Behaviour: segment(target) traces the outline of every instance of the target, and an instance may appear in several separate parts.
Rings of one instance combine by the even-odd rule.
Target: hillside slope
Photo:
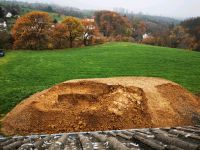
[[[198,93],[200,90],[200,62],[200,57],[199,53],[191,51],[151,46],[128,43],[108,43],[102,45],[80,48],[62,50],[26,51],[8,51],[5,57],[0,59],[0,114],[5,114],[23,99],[31,95],[32,94],[50,87],[61,82],[72,79],[95,78],[122,76],[142,76],[161,77],[176,82],[194,93]]]

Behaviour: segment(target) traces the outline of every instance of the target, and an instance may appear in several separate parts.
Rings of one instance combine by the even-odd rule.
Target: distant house
[[[150,34],[144,33],[146,34],[143,34],[142,38],[143,36],[143,39],[146,39],[150,37]]]
[[[5,20],[3,23],[4,28],[7,28],[7,24]]]
[[[10,12],[9,11],[6,15],[6,18],[11,18],[12,17],[12,13]]]
[[[2,22],[0,22],[0,26],[6,28],[7,26],[6,21]]]
[[[5,20],[1,19],[0,20],[0,31],[5,30],[6,30],[7,26],[7,24]]]
[[[91,24],[86,27],[86,28],[90,30],[94,30],[96,28],[94,24],[92,24],[96,22],[95,21],[92,17],[92,19],[88,18],[82,20],[84,21],[91,22]]]

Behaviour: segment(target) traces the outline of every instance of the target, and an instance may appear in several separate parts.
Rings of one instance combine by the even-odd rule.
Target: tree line
[[[14,40],[13,47],[15,49],[31,49],[35,50],[42,49],[54,49],[72,47],[76,47],[80,46],[85,45],[85,46],[97,43],[101,43],[102,38],[100,33],[99,32],[94,20],[92,19],[81,19],[74,17],[70,17],[72,16],[67,17],[60,23],[55,23],[51,20],[53,20],[49,14],[45,12],[31,12],[18,19],[17,20],[11,32]]]
[[[35,2],[34,3],[18,1],[6,0],[1,0],[0,2],[0,6],[2,5],[8,7],[20,8],[23,14],[29,10],[34,10],[48,12],[53,13],[57,13],[61,15],[71,16],[81,18],[89,17],[93,16],[94,11],[90,10],[81,10],[77,8],[64,6],[61,6],[54,4],[39,3]]]
[[[131,16],[125,14],[123,15],[116,12],[110,11],[99,11],[95,12],[93,18],[87,18],[83,19],[75,17],[67,17],[60,22],[55,21],[47,12],[41,12],[37,11],[26,14],[17,19],[10,33],[9,31],[3,32],[0,28],[0,48],[29,49],[57,49],[71,47],[77,47],[90,45],[102,43],[108,41],[125,41],[141,43],[161,46],[177,48],[182,48],[194,50],[200,50],[200,19],[199,17],[186,20],[177,25],[171,24],[162,25],[156,22],[148,20],[144,21],[145,20],[136,19]],[[11,44],[4,44],[9,43]]]
[[[131,33],[131,25],[127,18],[122,16],[117,13],[108,11],[100,11],[95,13],[95,18],[89,19],[88,18],[84,19],[68,16],[63,21],[59,22],[54,22],[52,17],[48,13],[44,12],[34,11],[36,12],[31,12],[17,19],[11,31],[11,36],[13,41],[12,46],[13,49],[32,49],[36,50],[41,49],[57,49],[71,47],[76,47],[85,46],[102,43],[108,41],[113,40],[113,37],[117,37],[121,40],[120,38],[125,37],[130,37]]]

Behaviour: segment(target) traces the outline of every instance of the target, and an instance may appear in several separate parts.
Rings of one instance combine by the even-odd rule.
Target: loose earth
[[[11,135],[15,134],[22,135],[37,133],[54,133],[71,132],[88,131],[111,130],[138,128],[161,127],[192,125],[199,123],[200,113],[200,99],[176,83],[161,78],[139,77],[118,77],[116,78],[88,79],[71,80],[61,83],[51,88],[35,94],[21,102],[9,113],[4,117],[3,122],[2,132],[7,135]]]

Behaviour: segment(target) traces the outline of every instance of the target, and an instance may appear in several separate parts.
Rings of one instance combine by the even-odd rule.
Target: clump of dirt
[[[200,109],[200,102],[190,93],[174,83],[163,79],[139,77],[125,77],[121,78],[94,79],[80,80],[73,80],[59,84],[51,88],[36,94],[23,101],[12,110],[3,120],[3,125],[2,132],[8,135],[16,134],[47,133],[76,132],[81,131],[88,131],[111,130],[137,128],[173,126],[180,125],[189,125],[194,124],[191,114],[199,115]]]
[[[200,93],[197,93],[196,95],[200,100]]]
[[[165,84],[157,86],[158,90],[162,95],[164,98],[168,99],[174,111],[179,112],[177,116],[175,117],[179,118],[176,120],[179,121],[180,124],[186,122],[190,122],[191,120],[194,124],[198,124],[200,121],[199,119],[195,119],[196,117],[196,112],[200,111],[199,110],[200,105],[200,101],[197,101],[198,97],[195,96],[188,92],[188,91],[177,85],[174,85],[170,83],[166,84]]]

